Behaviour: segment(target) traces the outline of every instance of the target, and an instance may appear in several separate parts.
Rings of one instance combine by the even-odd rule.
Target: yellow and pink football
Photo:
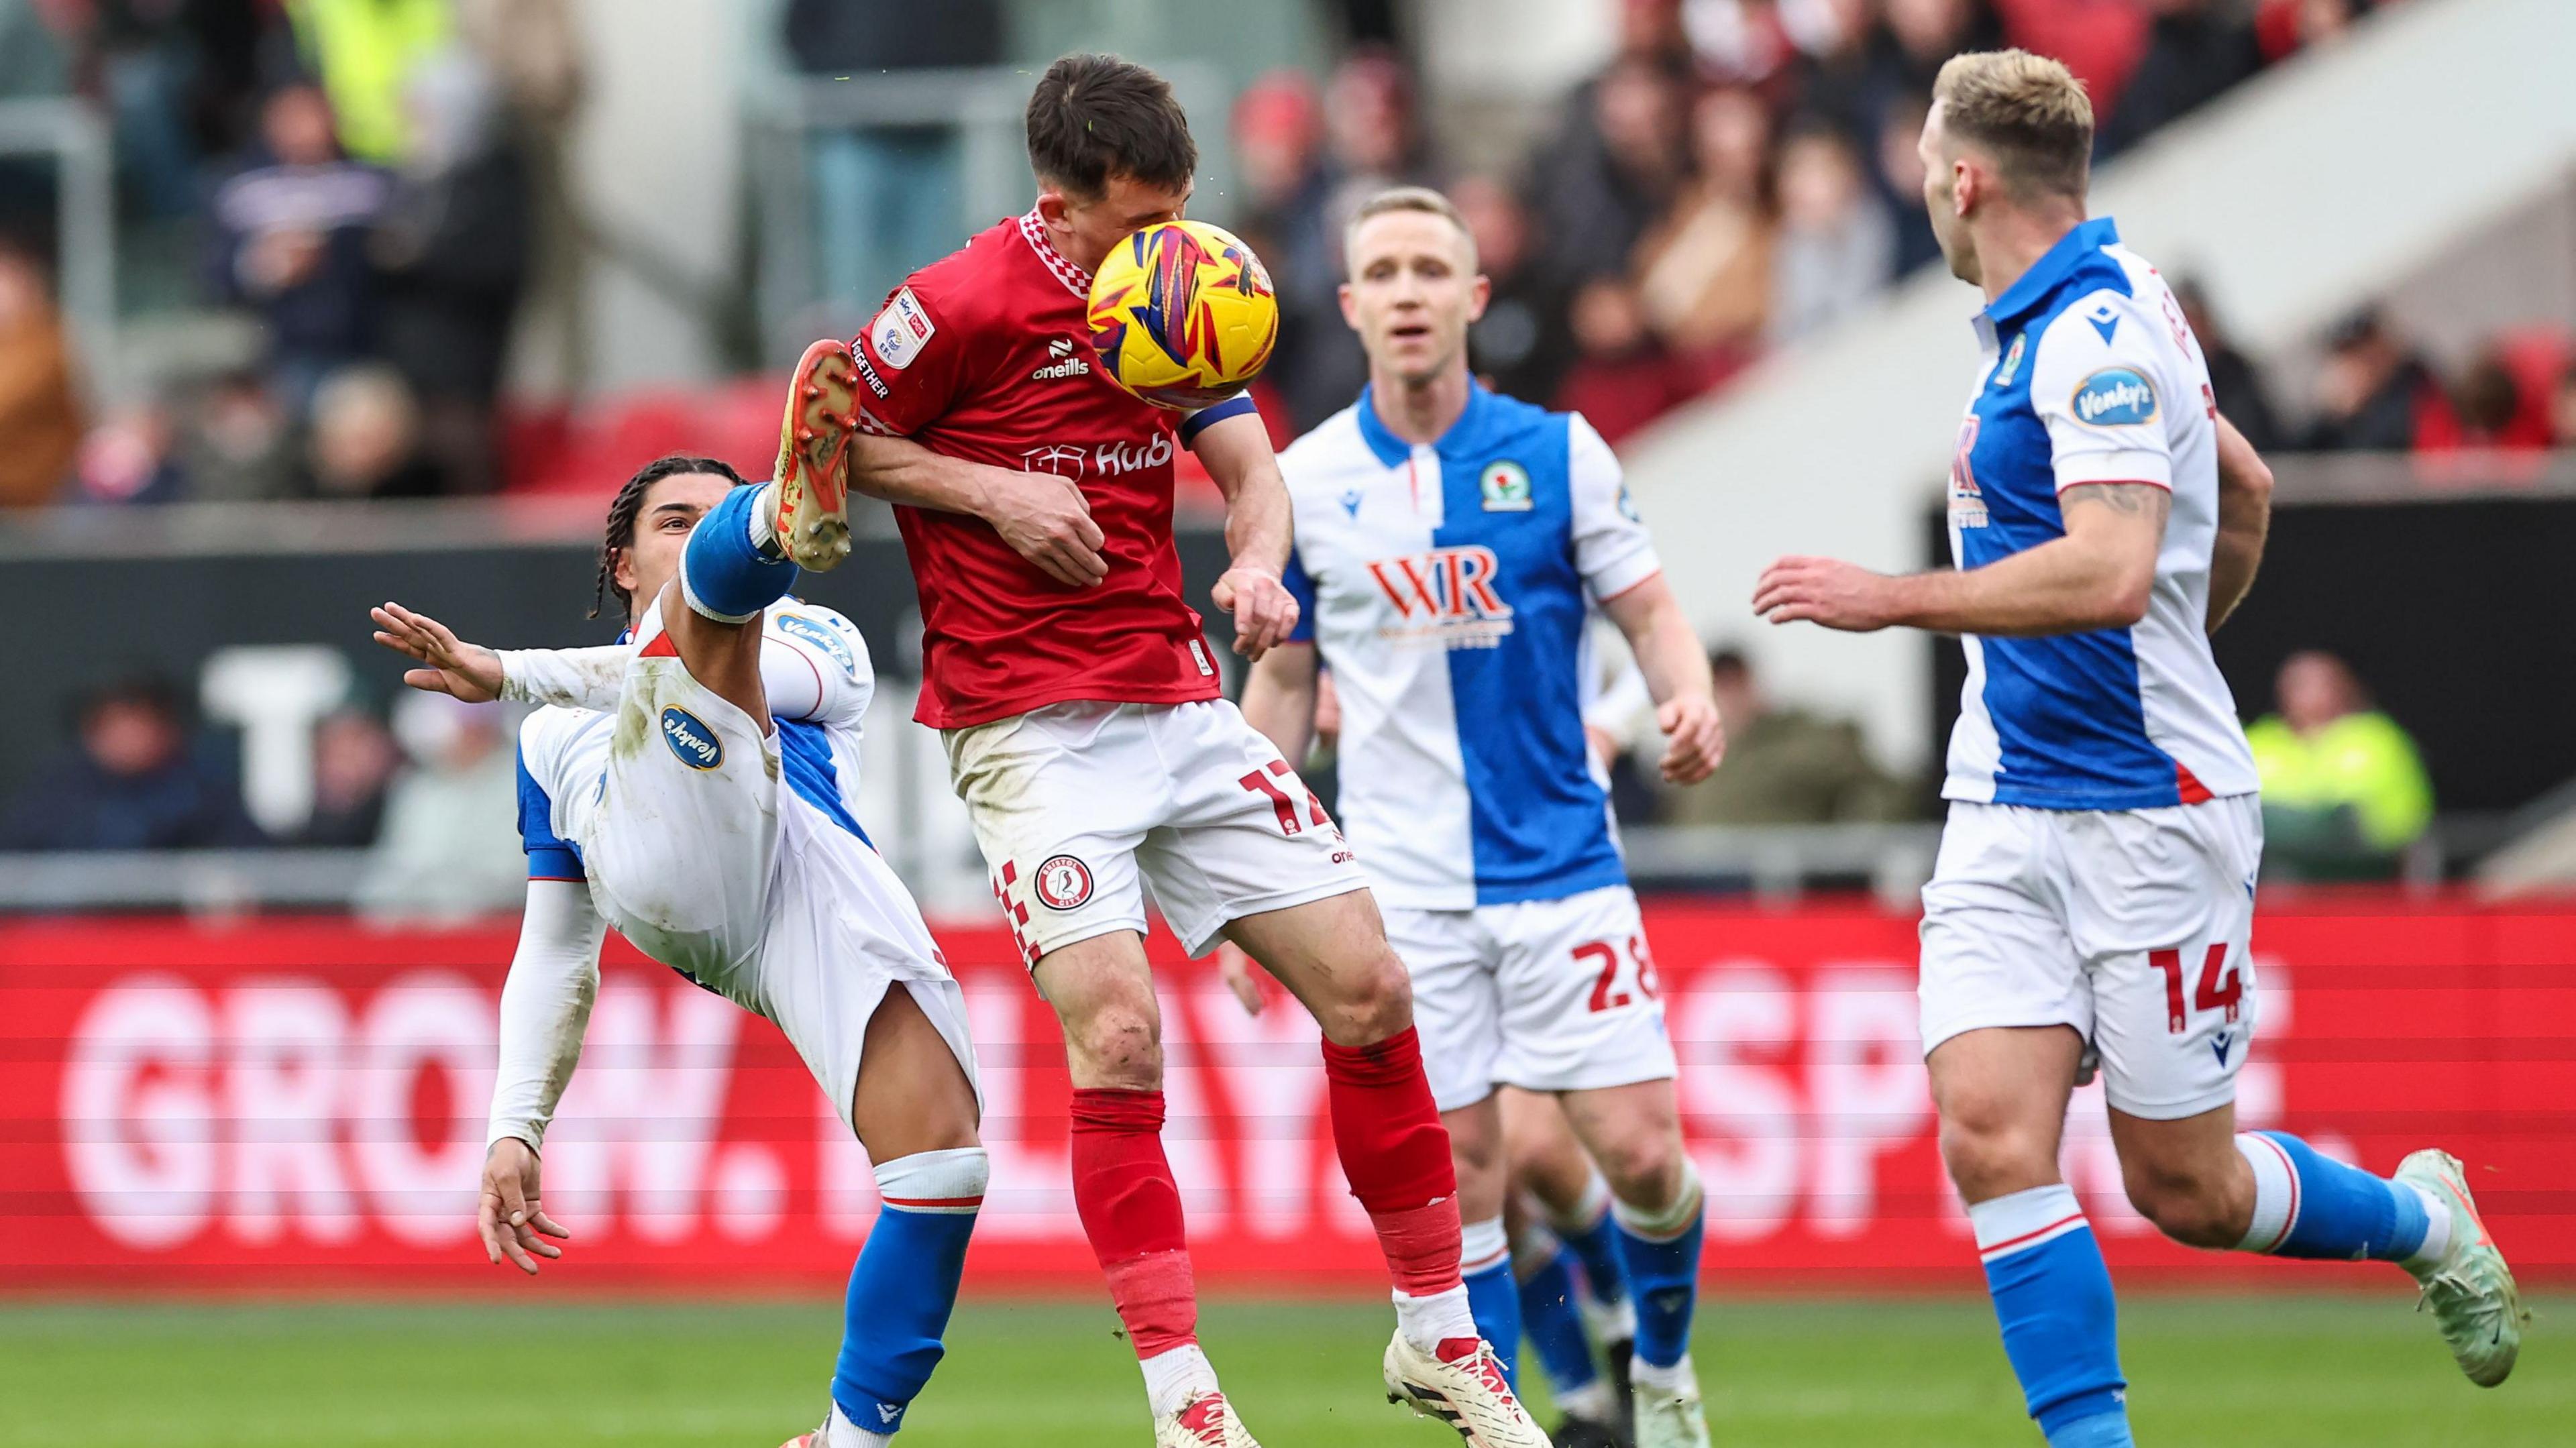
[[[1088,321],[1093,343],[1107,375],[1141,399],[1159,406],[1187,412],[1235,395],[1256,378],[1269,359],[1278,334],[1278,306],[1269,275],[1247,245],[1221,228],[1199,221],[1183,220],[1147,226],[1120,242],[1099,267],[1089,294]]]

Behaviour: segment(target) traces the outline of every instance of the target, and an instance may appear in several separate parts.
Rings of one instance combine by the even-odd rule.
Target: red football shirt
[[[909,507],[895,509],[915,580],[925,629],[925,681],[915,718],[937,728],[965,727],[1072,700],[1172,704],[1219,697],[1220,680],[1197,613],[1185,603],[1172,523],[1177,414],[1142,402],[1103,375],[1088,337],[1086,306],[1091,277],[1056,251],[1033,212],[985,230],[958,252],[911,275],[854,345],[860,375],[863,428],[914,440],[943,455],[1008,468],[1061,474],[1076,480],[1103,535],[1107,577],[1093,588],[1069,588],[1024,560],[980,517]]]

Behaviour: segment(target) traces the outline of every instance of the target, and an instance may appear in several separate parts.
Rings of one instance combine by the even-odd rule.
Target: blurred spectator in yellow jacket
[[[2411,737],[2388,715],[2376,709],[2358,678],[2342,659],[2325,651],[2304,651],[2286,659],[2275,680],[2278,711],[2259,720],[2247,730],[2262,789],[2267,873],[2303,880],[2386,879],[2398,873],[2405,850],[2425,835],[2434,816],[2432,787]]]
[[[450,0],[286,0],[285,11],[304,62],[319,76],[336,120],[340,147],[352,158],[378,166],[393,165],[404,158],[411,142],[404,94],[416,66],[455,37],[456,17]]]

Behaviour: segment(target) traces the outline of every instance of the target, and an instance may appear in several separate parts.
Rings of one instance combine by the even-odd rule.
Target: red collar
[[[1033,207],[1018,219],[1020,234],[1052,274],[1079,298],[1087,300],[1093,279],[1092,273],[1076,265],[1062,255],[1053,244],[1046,227]]]

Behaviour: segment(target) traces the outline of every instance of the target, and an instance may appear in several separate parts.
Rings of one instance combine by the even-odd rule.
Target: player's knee
[[[1679,1142],[1667,1134],[1647,1129],[1618,1133],[1594,1144],[1594,1159],[1616,1198],[1650,1212],[1671,1205],[1683,1182],[1683,1164]]]
[[[2224,1182],[2207,1180],[2190,1173],[2160,1168],[2154,1163],[2124,1164],[2124,1185],[2132,1205],[2165,1235],[2186,1245],[2209,1249],[2230,1249],[2244,1238],[2252,1203],[2232,1201]]]
[[[2057,1180],[2054,1144],[2047,1133],[2034,1130],[2000,1113],[1984,1114],[1971,1110],[1943,1116],[1938,1137],[1945,1168],[1964,1198],[1975,1203]]]
[[[1161,1085],[1162,1059],[1158,1025],[1151,1012],[1124,1005],[1107,1005],[1068,1027],[1068,1040],[1093,1079],[1100,1084],[1122,1089],[1148,1090]]]
[[[1401,1032],[1412,1024],[1412,995],[1409,975],[1392,949],[1382,947],[1377,961],[1336,981],[1336,995],[1319,1010],[1319,1022],[1327,1038],[1339,1046],[1371,1045]]]

